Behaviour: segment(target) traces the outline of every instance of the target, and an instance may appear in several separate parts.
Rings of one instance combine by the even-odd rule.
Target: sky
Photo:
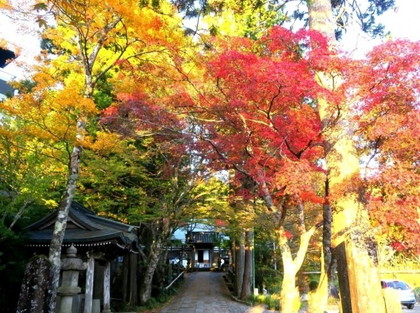
[[[389,10],[377,18],[379,22],[385,25],[386,31],[390,31],[391,33],[390,39],[405,38],[414,41],[420,41],[420,20],[419,16],[420,12],[420,0],[395,0],[396,5],[394,9]],[[369,38],[359,30],[356,31],[350,32],[344,37],[343,44],[346,51],[351,52],[354,57],[360,57],[374,46],[379,44],[385,40],[390,38],[380,39],[373,39]]]
[[[396,0],[397,5],[395,10],[385,13],[380,17],[380,21],[385,25],[389,27],[392,32],[393,38],[407,38],[416,41],[420,41],[420,21],[419,17],[420,11],[420,0]]]
[[[420,0],[396,0],[396,8],[387,12],[378,19],[386,26],[387,30],[391,30],[391,39],[402,38],[407,38],[413,41],[420,41]],[[17,29],[17,24],[7,17],[0,15],[0,39],[5,39],[12,44],[23,48],[17,61],[31,61],[36,53],[39,44],[39,40],[34,34],[27,31],[23,33]],[[378,44],[382,41],[369,39],[366,35],[359,32],[351,32],[345,36],[342,42],[345,50],[351,52],[353,57],[360,57],[373,46]],[[18,77],[25,76],[25,72],[22,68],[20,62],[13,62],[4,70]],[[13,0],[17,2],[22,0]]]

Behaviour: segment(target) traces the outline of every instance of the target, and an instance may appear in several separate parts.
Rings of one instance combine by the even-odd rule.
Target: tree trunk
[[[333,264],[333,257],[331,245],[332,227],[332,218],[331,205],[328,203],[323,203],[323,234],[322,238],[323,258],[323,269],[326,274],[328,278],[328,286],[332,283],[334,277]],[[324,198],[329,200],[329,180],[326,176],[325,183],[325,193]]]
[[[245,245],[244,266],[244,270],[242,283],[240,297],[241,300],[245,300],[249,298],[251,294],[251,283],[252,261],[252,231],[248,230],[245,233]]]
[[[140,304],[144,304],[151,298],[152,290],[152,285],[153,277],[157,267],[161,254],[162,249],[161,244],[161,239],[157,238],[151,246],[147,261],[146,267],[143,272],[142,282],[140,286]]]
[[[320,279],[317,288],[309,293],[308,298],[308,313],[324,313],[326,310],[328,302],[329,290],[329,281],[326,269],[325,270],[324,261],[325,258],[322,252],[321,261],[321,268]]]
[[[379,282],[380,281],[376,267],[366,248],[366,241],[370,239],[366,235],[370,229],[369,220],[364,207],[360,200],[360,191],[353,187],[360,177],[359,162],[352,140],[352,132],[347,121],[349,109],[344,102],[340,108],[332,111],[329,103],[324,99],[320,97],[317,102],[321,121],[324,127],[326,161],[328,169],[328,185],[330,196],[334,201],[334,208],[335,212],[332,223],[332,230],[333,246],[346,241],[345,247],[348,266],[350,293],[353,313],[384,313],[385,309],[382,299],[382,294]],[[331,45],[335,44],[334,33],[334,25],[330,0],[312,0],[308,1],[310,21],[310,28],[322,32],[329,40]],[[316,77],[320,85],[332,91],[340,84],[340,79],[328,73],[317,73]],[[353,242],[356,238],[359,242]],[[343,288],[342,293],[347,291]],[[350,180],[354,184],[349,184]]]
[[[374,258],[369,253],[369,249],[366,245],[366,240],[365,236],[361,234],[359,239],[354,237],[360,235],[354,232],[347,242],[345,247],[348,266],[348,271],[350,284],[350,295],[352,306],[352,313],[381,313],[386,312],[385,303],[380,281],[379,273],[375,264],[374,263]]]
[[[149,253],[145,259],[146,267],[143,272],[142,281],[140,287],[140,296],[139,298],[140,304],[145,304],[151,297],[152,293],[152,289],[153,277],[156,271],[156,269],[162,256],[163,249],[165,244],[172,234],[169,223],[169,219],[163,219],[154,223],[153,223],[151,231],[152,238],[151,239],[151,244],[148,249]]]
[[[235,292],[238,297],[241,295],[242,288],[244,275],[245,255],[244,239],[244,235],[241,231],[240,237],[237,241],[235,252]]]
[[[345,313],[352,313],[352,308],[350,296],[350,284],[348,274],[348,269],[346,253],[345,243],[343,242],[334,249],[335,256],[337,260],[338,279],[339,283],[340,295],[341,308],[340,312]]]
[[[51,262],[50,277],[50,286],[48,302],[48,313],[55,313],[57,291],[59,286],[61,263],[61,257],[62,245],[67,224],[68,212],[74,197],[79,174],[80,163],[82,148],[76,145],[73,149],[69,165],[69,172],[65,194],[60,204],[57,215],[49,251],[49,261]],[[79,120],[77,124],[77,138],[82,139],[85,128],[85,123]]]
[[[323,226],[322,241],[321,264],[321,270],[320,279],[317,288],[309,293],[308,306],[308,313],[324,313],[327,307],[330,286],[333,282],[333,260],[331,246],[332,216],[331,218],[331,207],[328,202],[323,205]],[[329,200],[329,180],[326,176],[325,185],[325,193],[324,198]]]
[[[306,255],[310,240],[316,229],[314,226],[308,231],[301,234],[300,239],[300,243],[298,251],[293,259],[292,253],[288,244],[288,240],[284,229],[281,225],[276,231],[277,237],[279,241],[279,246],[281,251],[281,255],[283,263],[283,278],[280,296],[280,304],[281,312],[294,313],[298,312],[300,305],[300,297],[298,288],[296,285],[296,275],[302,265]]]
[[[296,276],[296,270],[293,266],[293,260],[288,257],[282,257],[285,266],[284,269],[283,279],[281,288],[280,297],[280,311],[283,312],[293,313],[297,313],[300,307],[300,298],[298,289],[295,282]]]

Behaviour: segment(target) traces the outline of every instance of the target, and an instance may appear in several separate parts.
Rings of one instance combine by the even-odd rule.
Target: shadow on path
[[[224,273],[216,272],[195,272],[186,274],[184,283],[178,295],[164,307],[158,313],[251,313],[274,312],[272,311],[266,311],[261,307],[250,307],[244,304],[239,303],[233,300],[223,278]]]

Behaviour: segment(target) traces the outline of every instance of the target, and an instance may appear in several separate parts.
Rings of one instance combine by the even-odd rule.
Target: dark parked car
[[[382,288],[392,288],[396,290],[398,292],[401,304],[405,306],[409,309],[413,309],[416,302],[415,295],[412,289],[405,282],[397,280],[382,280],[381,282]]]

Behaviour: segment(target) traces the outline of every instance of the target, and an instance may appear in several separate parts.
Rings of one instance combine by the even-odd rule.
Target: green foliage
[[[96,85],[96,89],[93,95],[93,97],[98,108],[98,109],[102,110],[105,109],[110,106],[115,99],[115,95],[113,93],[113,87],[111,83],[109,82],[109,78],[111,77],[110,73],[108,73],[102,77],[98,80]]]
[[[255,39],[262,33],[271,27],[277,25],[283,25],[287,22],[300,21],[308,25],[308,11],[306,6],[301,4],[294,7],[285,5],[289,2],[285,0],[269,1],[254,0],[242,1],[209,1],[173,0],[179,12],[189,18],[207,18],[208,28],[211,35],[215,36],[220,34],[224,35],[226,31],[221,20],[228,19],[233,23],[238,23],[242,25],[238,32],[234,35],[244,36]],[[337,27],[335,31],[336,38],[340,39],[346,31],[351,19],[356,19],[357,24],[360,25],[362,31],[373,37],[384,36],[387,34],[385,27],[377,21],[377,17],[394,7],[396,0],[368,0],[366,4],[362,6],[357,1],[341,0],[332,0],[331,4]],[[226,12],[233,12],[233,15],[226,15]],[[195,33],[195,30],[189,30],[189,32]],[[209,20],[208,16],[213,16]]]
[[[282,275],[279,271],[269,267],[265,266],[261,266],[256,268],[256,282],[257,286],[261,286],[267,290],[269,294],[279,293],[280,291],[281,283],[282,279]]]
[[[36,211],[41,207],[55,207],[61,194],[60,185],[64,180],[65,173],[62,169],[62,164],[46,156],[44,152],[45,146],[37,140],[18,133],[13,136],[9,136],[10,132],[16,131],[24,122],[3,115],[1,128],[6,135],[0,136],[0,214],[2,226],[6,228],[12,228],[21,218],[25,219],[24,224],[32,220],[33,215],[37,216]]]
[[[414,288],[413,292],[414,290],[414,292],[417,303],[419,303],[420,301],[420,287],[416,287],[418,288]]]
[[[258,304],[263,304],[270,310],[274,310],[278,311],[280,310],[280,306],[279,295],[273,294],[275,295],[255,295],[251,296],[250,301],[253,305]]]
[[[81,186],[81,193],[78,197],[81,202],[92,208],[100,208],[101,212],[108,215],[123,219],[138,220],[133,212],[145,212],[150,201],[143,188],[147,182],[147,177],[141,164],[137,162],[129,155],[110,155],[106,157],[98,155],[86,150],[85,153],[85,165],[82,169],[83,173],[80,180]]]

